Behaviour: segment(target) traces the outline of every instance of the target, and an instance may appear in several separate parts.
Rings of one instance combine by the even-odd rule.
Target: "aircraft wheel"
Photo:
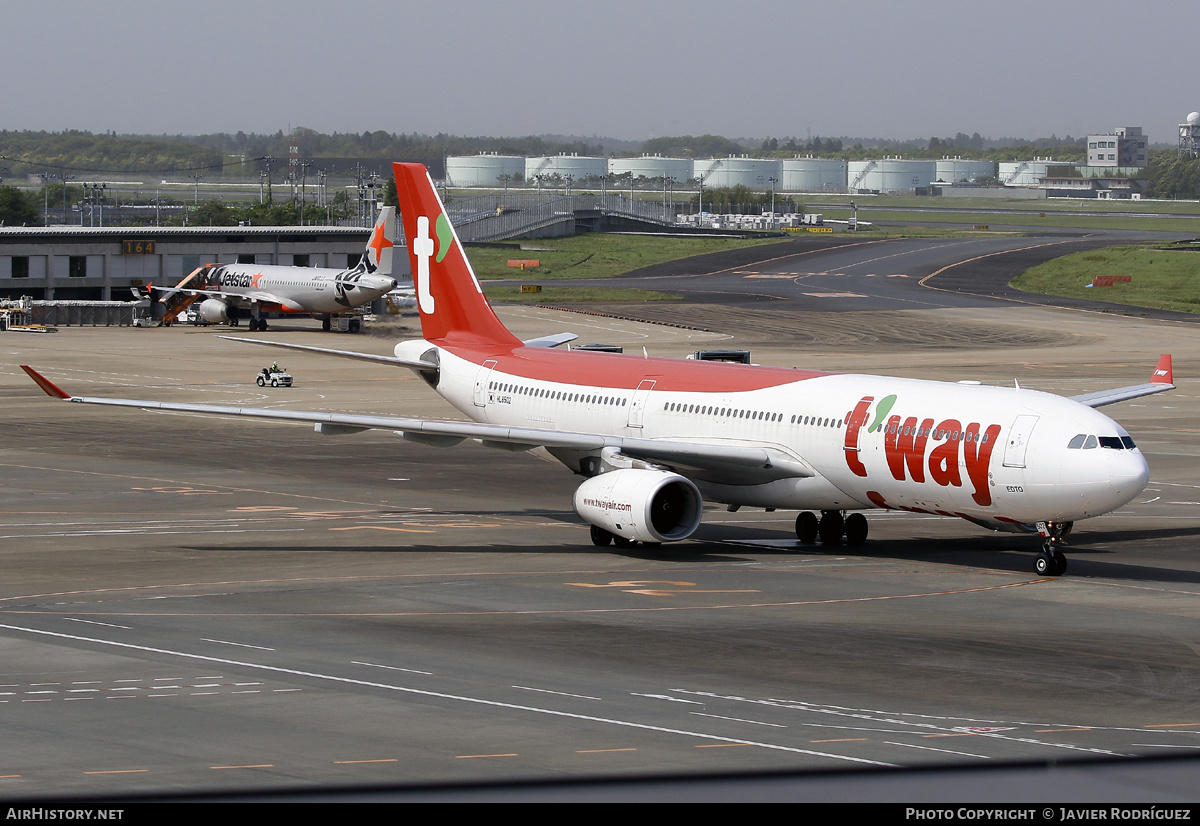
[[[1055,565],[1055,571],[1054,575],[1060,576],[1064,574],[1067,568],[1067,560],[1064,554],[1060,550],[1056,549],[1053,552],[1053,558]]]
[[[330,331],[332,326],[331,319],[327,317],[322,320],[322,330],[326,332]]]
[[[603,547],[609,545],[612,541],[614,537],[611,533],[597,526],[590,526],[590,535],[592,543],[597,546]]]
[[[265,386],[265,380],[262,376],[258,376],[256,380],[257,386],[261,387]]]
[[[860,513],[853,513],[848,516],[845,521],[845,532],[846,540],[849,545],[860,545],[866,542],[868,534],[868,523],[866,517]]]
[[[810,544],[816,540],[818,533],[819,523],[815,514],[810,511],[803,511],[797,517],[795,523],[795,532],[798,539],[803,543]]]
[[[230,317],[228,321],[228,325],[232,327],[238,327],[238,319],[235,317]]]
[[[828,545],[834,545],[839,543],[845,530],[845,523],[840,511],[824,511],[820,520],[818,532],[823,544]]]
[[[252,332],[258,331],[258,322],[255,318],[251,318],[248,323],[248,329]]]
[[[1053,555],[1044,551],[1039,553],[1035,561],[1034,567],[1037,574],[1041,576],[1058,576],[1059,574]]]
[[[616,547],[628,548],[634,545],[634,540],[613,534],[613,542]]]
[[[259,324],[258,329],[261,331],[266,331],[268,328],[268,324],[266,318],[259,318]]]

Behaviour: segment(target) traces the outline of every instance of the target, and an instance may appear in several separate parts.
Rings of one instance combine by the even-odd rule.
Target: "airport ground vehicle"
[[[256,378],[256,384],[260,387],[266,386],[277,387],[291,387],[293,384],[293,377],[288,373],[284,371],[275,364],[270,367],[264,367],[260,372]]]

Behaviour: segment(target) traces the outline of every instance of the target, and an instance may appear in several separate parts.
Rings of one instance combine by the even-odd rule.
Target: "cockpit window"
[[[1136,447],[1130,436],[1102,436],[1098,438],[1094,435],[1078,434],[1069,441],[1068,449],[1092,449],[1098,446],[1109,449],[1120,450],[1131,450]]]

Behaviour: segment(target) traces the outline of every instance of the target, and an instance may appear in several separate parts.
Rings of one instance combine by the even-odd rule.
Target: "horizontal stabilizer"
[[[528,347],[547,348],[556,347],[575,340],[579,337],[575,334],[567,332],[553,334],[523,341],[524,346]]]
[[[1160,358],[1148,383],[1101,391],[1070,397],[1073,401],[1094,408],[1175,389],[1173,378],[1172,358],[1170,354],[1164,354]]]

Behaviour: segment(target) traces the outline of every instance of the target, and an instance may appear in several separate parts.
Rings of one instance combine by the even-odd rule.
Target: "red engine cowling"
[[[666,471],[639,469],[619,469],[590,478],[581,484],[574,494],[574,509],[588,523],[627,539],[657,543],[682,540],[691,535],[700,524],[703,505],[701,494],[695,484],[681,475]]]
[[[211,323],[216,323],[227,322],[229,319],[227,304],[219,299],[209,298],[201,302],[198,308],[198,312],[201,318]]]

